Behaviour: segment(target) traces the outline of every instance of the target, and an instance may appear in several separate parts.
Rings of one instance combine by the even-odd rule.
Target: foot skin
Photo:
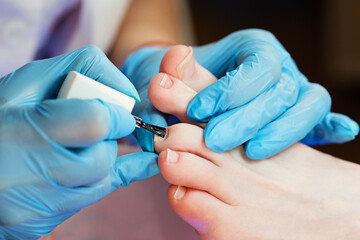
[[[204,143],[203,130],[196,126],[188,124],[178,124],[169,127],[166,138],[154,137],[155,149],[159,154],[159,167],[164,178],[172,185],[168,191],[168,198],[172,207],[179,216],[194,227],[200,239],[225,239],[229,240],[248,239],[358,239],[360,226],[360,169],[358,165],[337,159],[319,152],[301,144],[296,144],[283,152],[269,159],[259,161],[249,160],[241,147],[222,153],[215,153],[208,149]],[[196,70],[197,78],[187,73],[185,69],[177,71],[177,67],[186,54],[186,46],[177,46],[169,50],[171,54],[166,54],[167,61],[162,63],[161,73],[154,77],[149,88],[149,96],[154,106],[167,113],[175,114],[179,119],[189,122],[186,116],[186,107],[195,93],[210,83],[206,81],[201,82],[202,76],[210,76],[193,59],[187,60]],[[201,87],[196,90],[192,89],[191,84],[196,80]],[[168,83],[169,78],[171,82],[170,88]]]

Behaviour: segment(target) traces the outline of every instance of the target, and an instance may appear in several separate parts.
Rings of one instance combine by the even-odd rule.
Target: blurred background
[[[196,42],[200,45],[215,41],[234,31],[249,28],[259,28],[268,30],[273,33],[290,53],[301,71],[312,82],[320,83],[329,91],[333,101],[332,111],[346,114],[360,124],[360,1],[356,0],[255,0],[248,1],[240,0],[229,0],[220,2],[216,0],[198,0],[189,2],[190,11],[193,21]],[[335,144],[316,147],[317,149],[344,159],[360,163],[360,140],[358,138],[351,142],[339,145]]]

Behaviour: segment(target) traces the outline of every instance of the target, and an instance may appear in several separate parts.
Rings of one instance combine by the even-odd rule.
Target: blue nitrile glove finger
[[[229,72],[214,83],[201,91],[193,98],[188,107],[187,114],[190,120],[206,122],[212,117],[223,113],[226,111],[247,103],[260,94],[274,85],[280,79],[281,71],[281,54],[273,47],[271,43],[257,39],[250,41],[245,37],[241,42],[233,36],[230,35],[228,41],[222,40],[215,44],[210,46],[215,49],[208,49],[216,52],[218,56],[214,56],[215,58],[211,61],[217,61],[221,55],[221,60],[217,64],[226,66],[230,65],[236,69],[228,68]],[[196,52],[197,49],[194,49],[194,56],[200,63],[201,61]],[[216,76],[219,76],[219,72],[215,72],[210,68],[206,68]]]
[[[2,98],[1,105],[8,104],[18,104],[38,102],[47,99],[55,99],[66,75],[71,71],[76,71],[128,95],[134,98],[139,102],[139,97],[136,90],[129,80],[113,65],[99,48],[93,45],[89,45],[74,51],[53,58],[32,62],[13,72],[1,78],[0,87],[0,95]]]
[[[336,113],[329,113],[325,118],[308,133],[306,137],[300,141],[308,145],[320,145],[330,143],[342,143],[354,139],[358,135],[359,131],[359,125],[348,117],[344,115]]]
[[[59,100],[49,100],[33,105],[29,104],[22,106],[11,105],[0,109],[1,135],[2,143],[0,147],[1,160],[0,165],[1,186],[0,203],[0,225],[5,226],[11,225],[29,231],[41,227],[48,228],[59,221],[57,215],[62,213],[79,209],[99,200],[112,191],[111,184],[110,169],[116,158],[117,145],[115,140],[102,140],[111,137],[122,137],[131,133],[134,128],[134,120],[130,113],[118,106],[95,100],[63,99]],[[82,146],[85,148],[66,148],[55,141],[50,137],[61,140],[64,145],[74,147]],[[90,141],[78,134],[87,134]],[[114,125],[126,125],[123,130]],[[13,236],[11,232],[7,232],[8,236]],[[144,172],[139,178],[145,176]],[[54,127],[59,131],[53,131]],[[113,113],[118,110],[119,114]],[[115,128],[119,132],[114,132]],[[137,163],[134,167],[139,167]],[[65,119],[68,124],[64,123]]]
[[[76,188],[63,188],[65,187],[44,188],[40,195],[38,196],[39,200],[46,197],[54,197],[54,204],[48,207],[44,207],[43,205],[33,206],[33,211],[38,211],[40,218],[32,217],[27,216],[27,220],[23,222],[21,226],[15,224],[9,225],[4,225],[0,224],[0,236],[4,239],[37,239],[41,236],[47,235],[58,225],[81,210],[81,208],[75,208],[80,205],[88,205],[102,198],[108,193],[111,186],[109,175],[102,180],[95,184]],[[5,209],[3,213],[9,216],[12,214],[13,218],[19,217],[17,209]],[[67,202],[60,200],[59,202],[55,197],[58,195],[67,195]],[[26,192],[22,195],[20,195],[22,201],[26,202],[33,199],[27,197]],[[34,189],[26,189],[28,192]],[[54,216],[53,212],[57,212],[56,216]],[[43,219],[48,219],[48,221],[44,221]],[[46,190],[46,196],[44,193]]]
[[[71,99],[57,99],[55,100],[47,100],[35,105],[35,111],[28,113],[30,118],[34,121],[49,138],[66,147],[78,147],[89,146],[104,139],[117,139],[128,135],[134,131],[135,127],[135,119],[127,110],[117,105],[105,102],[98,99],[91,100]]]
[[[111,170],[112,190],[117,190],[120,186],[127,187],[131,183],[140,180],[148,178],[157,174],[160,172],[158,167],[157,162],[158,155],[154,153],[148,152],[137,152],[118,157],[116,161]]]
[[[31,222],[33,227],[35,226],[37,227],[42,226],[47,229],[49,224],[55,226],[59,224],[58,216],[62,217],[62,214],[76,211],[80,211],[84,206],[90,205],[102,199],[112,192],[111,183],[111,178],[110,173],[103,178],[94,183],[71,188],[69,187],[65,188],[62,186],[57,189],[43,190],[42,193],[46,192],[48,196],[55,196],[61,193],[61,195],[65,194],[69,196],[55,201],[47,208],[45,208],[41,205],[32,210],[43,214],[45,214],[38,219],[36,218],[31,218],[31,221],[27,220],[21,223],[21,226],[28,227],[28,222]],[[41,218],[43,225],[38,225]],[[41,197],[47,196],[42,194]],[[48,219],[45,223],[44,219]]]
[[[147,87],[146,89],[146,94],[143,94],[143,92],[139,92],[140,95],[143,100],[142,101],[142,102],[136,105],[133,111],[134,115],[138,116],[148,123],[163,127],[167,127],[168,125],[167,126],[166,116],[154,108],[147,97]],[[136,128],[135,132],[135,136],[137,139],[140,145],[144,151],[153,152],[154,152],[154,144],[153,140],[154,138],[154,134],[142,128]]]
[[[256,136],[248,141],[245,148],[246,154],[253,159],[260,159],[267,158],[274,155],[293,144],[293,143],[302,139],[328,114],[330,108],[331,100],[329,95],[323,87],[317,84],[309,84],[307,88],[302,90],[302,91],[296,105],[292,107],[277,119],[270,123],[260,130]]]
[[[289,112],[295,116],[294,110],[304,112],[301,108],[302,104],[299,100],[311,85],[305,77],[301,74],[292,58],[276,38],[270,32],[254,29],[250,29],[236,32],[214,43],[199,47],[193,47],[194,57],[200,64],[216,76],[219,80],[198,93],[190,103],[187,110],[188,118],[194,121],[201,122],[210,121],[205,130],[205,140],[208,147],[213,150],[220,152],[228,150],[250,139],[254,138],[260,141],[269,137],[274,140],[284,137],[278,131],[265,133],[269,136],[262,136],[268,125],[282,127],[287,134],[283,141],[271,142],[265,141],[261,143],[265,152],[257,151],[248,154],[255,158],[260,158],[265,155],[275,153],[300,140],[308,134],[318,124],[323,120],[319,116],[325,118],[329,112],[329,106],[318,101],[318,113],[312,114],[306,110],[301,119],[309,124],[294,128],[289,124],[283,124],[281,116]],[[158,71],[163,54],[167,49],[155,47],[145,47],[133,53],[127,60],[123,69],[125,74],[131,79],[140,93],[142,99],[147,99],[147,86],[151,79]],[[342,128],[342,131],[337,131],[328,124],[323,124],[320,129],[326,133],[326,139],[330,142],[348,141],[354,138],[354,128]],[[149,102],[137,105],[136,112],[152,123],[162,125],[165,121]],[[137,130],[137,136],[144,150],[153,151],[153,135],[143,130]],[[349,119],[341,118],[332,119],[334,125],[345,126],[358,125]],[[282,79],[285,74],[288,80],[288,87],[279,87],[277,83]],[[292,88],[295,92],[292,97],[287,94]],[[319,133],[311,136],[319,137],[318,141],[322,141]],[[149,116],[157,115],[159,119],[153,119]],[[314,89],[320,91],[316,94],[322,94],[321,89]],[[223,141],[218,141],[219,137]]]
[[[47,170],[49,175],[55,183],[69,188],[74,187],[82,186],[92,184],[97,182],[104,178],[109,172],[109,166],[112,166],[112,162],[114,162],[116,158],[117,150],[117,142],[114,140],[110,140],[106,141],[102,141],[93,145],[89,147],[83,148],[70,149],[69,153],[69,158],[71,161],[65,164],[62,169],[57,168],[53,170],[51,169]],[[70,171],[67,169],[71,166],[72,170]]]
[[[298,97],[301,98],[311,84],[300,72],[295,63],[287,52],[272,34],[266,31],[250,29],[236,32],[215,43],[200,47],[193,48],[195,58],[202,65],[220,79],[197,94],[188,106],[187,115],[191,120],[201,122],[210,121],[205,130],[205,140],[208,147],[213,150],[220,152],[228,150],[249,139],[254,138],[259,146],[261,145],[263,150],[250,151],[252,143],[251,139],[246,154],[256,159],[272,155],[292,144],[304,137],[329,114],[329,107],[325,104],[321,104],[321,100],[316,104],[321,106],[316,114],[312,114],[308,111],[301,109],[302,103],[298,100],[293,108],[288,108],[294,103],[292,98],[282,99],[283,94],[279,93],[278,98],[272,95],[262,101],[272,101],[273,104],[260,103],[259,98],[267,88],[277,88],[273,83],[277,82],[285,72],[295,86],[289,87],[298,89]],[[356,134],[357,124],[348,118],[333,118],[333,125],[323,124],[317,131],[321,129],[324,133],[312,134],[313,142],[324,142],[321,136],[326,135],[326,142],[345,142],[353,139]],[[308,124],[293,128],[291,123],[284,124],[278,116],[281,112],[283,108],[285,112],[290,111],[306,112],[302,115],[302,121],[308,122]],[[267,132],[267,125],[282,127],[284,131]],[[342,128],[342,131],[335,131],[332,125],[342,126],[356,126]],[[321,95],[323,91],[319,88],[314,89],[320,91],[313,95]],[[270,112],[267,116],[263,120],[263,115]],[[239,112],[235,108],[243,109]],[[246,113],[240,117],[241,112]],[[259,114],[247,114],[257,112]],[[217,141],[220,137],[223,141]],[[287,133],[285,138],[283,132]],[[318,116],[323,116],[322,120]],[[267,136],[262,136],[266,132]],[[292,112],[293,116],[297,114]],[[238,138],[233,136],[242,136]]]
[[[25,234],[21,239],[35,238],[39,237],[36,233],[40,227],[51,231],[55,223],[60,223],[57,215],[68,211],[84,207],[102,198],[110,192],[111,183],[109,178],[108,184],[95,185],[109,173],[109,160],[105,159],[99,162],[101,157],[106,158],[113,152],[112,158],[116,158],[117,142],[111,144],[103,142],[103,147],[94,147],[86,154],[79,154],[58,144],[50,139],[42,130],[41,124],[32,118],[36,111],[36,107],[32,105],[12,106],[0,110],[1,136],[0,152],[1,156],[0,167],[1,184],[0,205],[0,225],[2,230],[6,232],[4,238],[10,238],[15,235],[6,227],[11,226],[21,230]],[[97,186],[85,187],[77,184],[89,184]]]
[[[214,151],[221,152],[231,149],[242,144],[251,138],[255,137],[259,130],[268,124],[279,116],[296,102],[298,95],[299,85],[290,77],[287,74],[283,73],[279,82],[275,84],[275,86],[269,89],[245,105],[235,108],[217,116],[211,118],[204,131],[206,145]],[[233,138],[228,138],[230,133]],[[232,134],[235,130],[237,134]],[[218,139],[222,139],[222,141],[218,141]],[[248,122],[250,118],[252,121]],[[223,148],[225,145],[226,149]]]
[[[9,226],[5,228],[8,229],[12,232],[12,237],[10,238],[2,238],[7,240],[9,239],[11,240],[16,239],[35,239],[33,238],[29,238],[27,232],[23,232],[27,230],[25,229],[20,229],[16,227]],[[80,211],[78,209],[77,211],[69,212],[64,213],[58,216],[58,219],[62,222],[63,222],[78,212]],[[49,234],[51,233],[47,230],[49,229],[40,228],[39,228],[31,230],[36,234],[33,235],[40,236],[44,236]],[[6,232],[4,231],[5,229],[0,226],[0,236],[6,236]],[[57,226],[53,226],[54,229]],[[34,238],[37,239],[39,238]]]
[[[142,100],[141,103],[136,104],[134,109],[133,114],[143,119],[145,122],[164,127],[166,127],[167,123],[165,118],[166,116],[155,109],[152,105],[148,97],[148,85],[150,81],[159,71],[160,63],[164,54],[165,54],[168,48],[156,47],[143,47],[130,55],[126,60],[121,70],[132,82],[135,86]],[[153,140],[154,134],[141,128],[137,128],[135,131],[135,135],[140,145],[144,151],[154,152]]]
[[[50,232],[59,224],[82,208],[103,198],[114,189],[111,169],[115,166],[117,149],[116,139],[127,135],[132,132],[136,124],[130,113],[118,106],[97,100],[63,99],[54,99],[67,73],[74,70],[106,84],[135,98],[140,99],[135,89],[125,76],[118,71],[98,48],[89,46],[83,48],[55,58],[33,62],[0,79],[0,227],[0,238],[11,239],[36,239]],[[128,168],[124,168],[131,174],[139,173],[139,176],[130,175],[123,184],[147,177],[145,170],[129,171],[132,162],[128,161]],[[142,169],[148,168],[147,163],[152,166],[153,162],[144,160]],[[136,167],[140,167],[138,163],[134,163]]]

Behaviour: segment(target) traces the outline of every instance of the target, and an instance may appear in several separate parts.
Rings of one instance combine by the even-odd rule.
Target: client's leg
[[[240,147],[220,154],[208,150],[204,144],[202,128],[186,124],[178,124],[168,128],[168,134],[164,139],[155,137],[155,148],[159,154],[159,166],[162,174],[167,181],[172,184],[168,192],[168,199],[176,213],[195,228],[201,239],[357,239],[359,235],[360,221],[360,166],[331,157],[300,144],[296,144],[285,151],[270,159],[257,161],[247,159]],[[153,79],[149,89],[149,95],[154,106],[166,112],[175,114],[178,118],[186,120],[186,106],[197,91],[191,90],[192,81],[199,80],[191,75],[179,75],[170,71],[172,66],[176,66],[176,52],[173,51],[173,61],[167,61],[168,66],[160,70],[173,76],[164,79],[164,74],[159,74]],[[198,76],[208,75],[200,66],[195,65]]]

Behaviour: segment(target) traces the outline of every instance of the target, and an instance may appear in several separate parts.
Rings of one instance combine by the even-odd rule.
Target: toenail
[[[178,153],[169,149],[167,149],[167,153],[166,160],[168,163],[174,163],[178,161],[179,155]]]
[[[160,86],[166,89],[169,89],[173,84],[172,80],[169,78],[167,74],[163,74],[163,77],[160,83]]]
[[[163,142],[164,138],[161,138],[163,137],[156,135],[158,134],[154,134],[154,143],[159,143]]]
[[[180,64],[179,64],[177,68],[178,78],[183,78],[183,73],[184,69],[188,62],[190,62],[191,59],[193,55],[193,52],[192,47],[187,47],[189,48],[189,52],[188,54]]]
[[[178,200],[182,199],[186,192],[186,188],[179,185],[177,189],[174,194],[174,198],[177,200]]]
[[[154,140],[153,138],[154,144],[159,143],[165,142],[164,141],[167,137],[169,133],[169,129],[167,128],[166,127],[166,132],[164,137],[162,137],[156,134],[154,134]]]

